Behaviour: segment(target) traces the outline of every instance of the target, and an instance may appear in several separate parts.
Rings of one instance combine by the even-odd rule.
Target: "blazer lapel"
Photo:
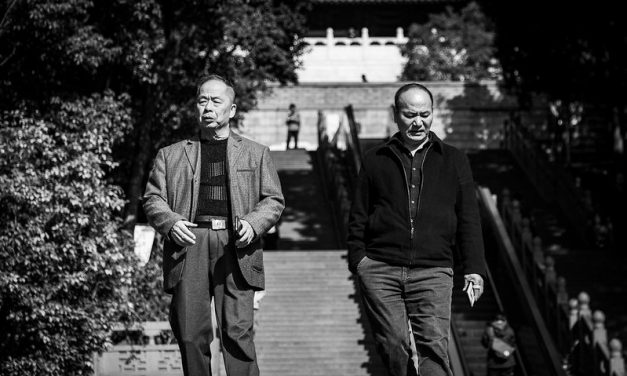
[[[242,138],[237,133],[231,132],[227,142],[227,160],[230,169],[234,169],[241,155],[243,150],[241,144]]]
[[[227,156],[229,187],[230,193],[233,227],[234,228],[236,227],[235,216],[240,215],[239,209],[242,205],[241,202],[241,198],[237,193],[236,185],[237,173],[237,164],[243,152],[242,144],[242,137],[231,131],[227,143]]]
[[[196,172],[200,170],[200,164],[201,160],[200,155],[200,142],[198,138],[188,139],[184,149],[188,161],[192,170],[192,172],[195,176]]]
[[[192,172],[192,178],[190,183],[192,184],[190,216],[189,220],[194,221],[196,214],[200,181],[199,175],[201,170],[200,139],[197,137],[189,139],[186,144],[184,150]]]

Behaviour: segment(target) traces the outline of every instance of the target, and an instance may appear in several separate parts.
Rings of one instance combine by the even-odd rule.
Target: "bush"
[[[116,165],[111,156],[111,147],[130,129],[131,119],[124,103],[126,98],[106,93],[72,101],[53,100],[44,107],[48,115],[22,109],[0,112],[0,262],[3,266],[0,282],[0,369],[7,375],[80,375],[92,373],[92,353],[106,348],[112,324],[120,320],[130,320],[133,316],[133,307],[126,297],[133,285],[133,277],[137,263],[132,251],[132,236],[120,229],[122,224],[119,216],[124,204],[121,188],[106,183],[106,176]]]

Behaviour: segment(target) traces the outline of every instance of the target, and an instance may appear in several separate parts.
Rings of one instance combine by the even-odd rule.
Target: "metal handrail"
[[[517,289],[516,293],[523,302],[523,306],[529,316],[534,324],[534,328],[539,339],[543,351],[548,358],[548,364],[551,374],[558,376],[567,376],[566,372],[562,367],[560,354],[553,340],[542,316],[539,308],[531,292],[531,288],[523,272],[517,257],[511,240],[488,188],[478,187],[480,207],[483,211],[487,212],[490,226],[496,235],[498,245],[516,283],[514,284]]]

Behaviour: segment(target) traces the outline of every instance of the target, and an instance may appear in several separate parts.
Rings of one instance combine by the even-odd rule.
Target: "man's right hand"
[[[188,227],[197,227],[197,224],[188,221],[182,220],[178,220],[173,226],[170,231],[170,238],[178,245],[184,247],[194,245],[196,237],[189,229]]]

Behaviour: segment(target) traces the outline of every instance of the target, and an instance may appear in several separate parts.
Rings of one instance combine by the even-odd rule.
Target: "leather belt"
[[[194,222],[200,225],[200,227],[204,227],[209,228],[213,230],[224,230],[229,228],[229,222],[227,217],[218,216],[202,215],[197,215]]]

